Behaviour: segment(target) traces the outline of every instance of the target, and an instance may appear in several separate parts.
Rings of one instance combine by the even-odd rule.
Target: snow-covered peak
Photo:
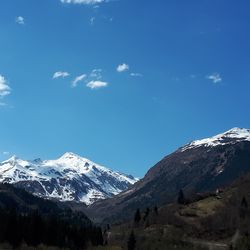
[[[42,159],[41,158],[37,158],[33,160],[33,163],[37,164],[42,162]]]
[[[0,182],[6,182],[23,187],[34,194],[42,197],[59,199],[63,201],[73,200],[83,202],[88,205],[99,199],[107,198],[126,190],[130,185],[139,180],[132,176],[119,173],[91,161],[76,154],[69,152],[67,152],[59,158],[54,160],[41,160],[40,158],[30,161],[21,159],[15,156],[1,163],[0,164]]]
[[[28,164],[28,161],[23,160],[18,157],[15,155],[13,155],[13,156],[6,160],[1,163],[0,162],[0,166],[3,165],[10,164],[8,165],[15,166],[23,166]],[[0,172],[1,174],[2,167],[0,168]]]
[[[80,156],[74,153],[70,152],[67,152],[63,154],[60,158],[61,159],[69,159],[78,158],[82,158]]]
[[[85,163],[92,165],[95,165],[95,163],[86,158],[83,157],[74,153],[70,152],[67,152],[64,154],[59,158],[55,160],[50,160],[56,162],[63,164],[69,164],[69,162],[71,166],[75,166],[81,164],[81,165],[85,165]],[[97,163],[96,165],[98,165]]]
[[[19,158],[15,155],[12,156],[8,159],[3,162],[15,162],[19,160]]]
[[[240,128],[236,127],[234,128],[233,128],[227,131],[223,134],[222,135],[226,136],[224,137],[233,138],[244,139],[249,141],[250,139],[250,129]]]
[[[250,129],[241,128],[235,127],[225,132],[212,137],[194,141],[181,148],[181,151],[184,151],[188,149],[195,148],[203,146],[208,147],[216,146],[220,145],[233,144],[240,141],[250,141]]]

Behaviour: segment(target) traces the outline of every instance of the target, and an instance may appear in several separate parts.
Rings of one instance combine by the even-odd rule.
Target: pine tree
[[[248,205],[247,201],[245,197],[243,197],[241,203],[241,207],[247,209],[248,209]]]
[[[240,216],[243,220],[246,216],[248,208],[248,204],[246,199],[247,198],[243,197],[241,202],[240,209]]]
[[[158,207],[156,206],[155,205],[154,210],[155,215],[158,215]]]
[[[134,217],[134,221],[135,223],[139,223],[141,219],[141,216],[140,209],[137,209]]]
[[[145,212],[143,217],[143,221],[145,221],[149,215],[150,211],[150,209],[148,207]]]
[[[177,200],[178,204],[184,205],[186,200],[185,201],[185,197],[182,188],[179,192],[178,199]]]
[[[129,238],[128,239],[127,246],[128,250],[134,250],[136,246],[136,241],[135,236],[133,230],[130,234]]]

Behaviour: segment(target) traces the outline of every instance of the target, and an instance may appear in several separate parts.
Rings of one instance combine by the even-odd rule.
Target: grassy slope
[[[137,249],[145,250],[168,249],[208,249],[214,247],[210,249],[226,249],[231,243],[232,238],[238,230],[242,231],[242,226],[245,222],[244,230],[249,230],[250,222],[249,217],[242,222],[239,216],[240,205],[243,197],[247,198],[250,207],[250,175],[238,180],[232,185],[217,196],[209,196],[198,201],[185,205],[172,204],[164,206],[159,209],[158,215],[152,210],[145,221],[142,220],[137,224],[130,222],[120,225],[114,225],[111,229],[111,237],[109,241],[109,247],[101,249],[112,249],[111,246],[115,249],[126,249],[127,241],[130,233],[133,229],[136,239]]]

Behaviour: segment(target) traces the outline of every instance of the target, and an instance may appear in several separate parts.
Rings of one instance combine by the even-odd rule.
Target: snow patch
[[[196,148],[203,146],[208,147],[212,147],[220,145],[233,144],[239,141],[250,141],[250,129],[239,128],[235,127],[237,128],[233,128],[223,133],[217,135],[210,138],[199,140],[194,141],[181,148],[182,153],[183,152],[189,149]]]
[[[46,198],[54,198],[63,201],[74,201],[72,200],[83,202],[88,205],[99,199],[104,199],[115,195],[127,189],[131,185],[138,181],[137,178],[116,172],[110,169],[95,163],[74,153],[68,152],[56,160],[44,160],[38,159],[31,161],[22,160],[15,156],[11,157],[10,159],[0,163],[0,182],[6,182],[12,184],[19,183],[19,187],[23,183],[24,187],[29,187],[32,191],[32,182],[36,182],[41,185],[42,191],[40,192],[30,191],[34,194]]]

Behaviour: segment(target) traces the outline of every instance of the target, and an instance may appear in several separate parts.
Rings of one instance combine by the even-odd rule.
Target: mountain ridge
[[[82,202],[89,205],[99,199],[107,198],[119,193],[126,189],[138,180],[130,175],[121,174],[105,167],[71,152],[67,152],[55,160],[41,160],[40,158],[30,161],[21,159],[16,156],[12,156],[11,158],[0,163],[0,182],[13,184],[26,190],[38,196],[45,198],[51,198],[63,201],[75,201]]]
[[[208,139],[194,141],[179,148],[174,152],[166,156],[148,170],[145,176],[127,190],[110,199],[99,201],[90,206],[88,213],[91,217],[107,222],[111,220],[119,221],[132,216],[137,208],[145,209],[157,205],[162,205],[176,200],[178,194],[181,189],[186,193],[206,192],[229,184],[241,175],[250,171],[250,129],[244,129],[234,128],[218,135]],[[108,211],[112,216],[104,213]]]
[[[198,147],[204,145],[208,147],[209,146],[226,145],[224,144],[232,143],[232,141],[229,141],[226,139],[231,138],[237,140],[235,141],[242,140],[250,141],[250,129],[235,127],[231,129],[226,131],[226,132],[218,134],[214,136],[203,139],[193,141],[180,148],[180,150],[184,151],[187,149]]]

